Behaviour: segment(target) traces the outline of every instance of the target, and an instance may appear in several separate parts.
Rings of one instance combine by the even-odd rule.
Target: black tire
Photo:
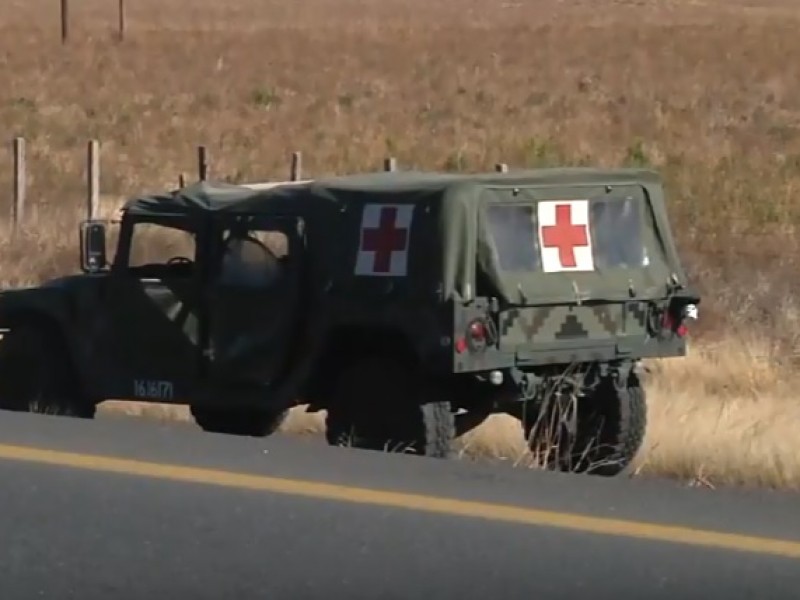
[[[45,326],[26,321],[13,324],[0,343],[0,410],[56,415],[90,419],[95,418],[96,404],[84,397],[67,347],[60,334]]]
[[[196,424],[206,432],[253,437],[266,437],[276,432],[288,416],[289,410],[274,411],[255,409],[238,409],[234,410],[198,408],[192,407],[191,412]]]
[[[558,455],[546,463],[547,469],[612,477],[624,472],[630,465],[643,444],[647,423],[647,411],[645,391],[636,375],[631,374],[625,382],[616,385],[612,378],[605,378],[592,394],[580,399],[577,403],[577,410],[575,432],[573,436],[562,435]],[[531,449],[535,449],[541,440],[531,439],[531,423],[523,427]]]
[[[339,375],[332,399],[327,409],[326,437],[329,444],[392,452],[400,452],[446,459],[450,454],[455,432],[455,419],[446,391],[394,358],[376,358],[357,360]]]

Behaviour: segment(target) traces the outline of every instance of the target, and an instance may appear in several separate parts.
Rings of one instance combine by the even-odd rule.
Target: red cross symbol
[[[556,208],[556,225],[542,226],[542,242],[545,247],[557,247],[559,252],[559,259],[563,267],[576,267],[575,247],[588,247],[587,225],[573,225],[572,220],[572,210],[570,204],[558,204]]]
[[[373,272],[385,273],[390,271],[392,253],[406,249],[408,230],[404,228],[396,228],[397,207],[381,207],[378,228],[365,228],[362,232],[362,250],[374,252]]]

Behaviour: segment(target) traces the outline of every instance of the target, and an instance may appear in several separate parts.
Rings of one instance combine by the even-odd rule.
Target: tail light
[[[489,342],[491,335],[490,336],[491,327],[490,323],[481,318],[476,318],[468,324],[465,335],[458,336],[455,342],[455,350],[460,354],[468,350],[475,352],[484,350]]]
[[[696,304],[687,304],[680,308],[679,315],[676,319],[674,313],[674,309],[672,306],[664,312],[662,327],[666,330],[676,333],[680,337],[685,337],[688,333],[688,328],[685,321],[693,321],[698,319],[698,309]]]

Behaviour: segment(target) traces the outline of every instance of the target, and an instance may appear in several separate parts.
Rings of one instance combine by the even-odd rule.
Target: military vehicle
[[[547,468],[613,475],[625,469],[639,449],[645,432],[647,411],[639,364],[642,359],[685,355],[687,322],[695,318],[700,297],[690,289],[671,235],[662,183],[657,173],[638,169],[565,168],[472,174],[385,171],[266,186],[200,182],[175,191],[130,198],[116,221],[88,220],[80,224],[81,271],[28,289],[4,290],[0,296],[0,323],[6,331],[0,349],[0,408],[93,417],[96,405],[107,399],[184,404],[204,431],[263,437],[275,431],[293,405],[326,411],[328,443],[446,457],[455,439],[496,412],[518,417],[533,449],[553,448]],[[106,258],[110,232],[118,238],[112,260]]]

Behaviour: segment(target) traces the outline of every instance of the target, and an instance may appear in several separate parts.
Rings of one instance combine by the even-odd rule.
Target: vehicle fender
[[[42,288],[15,290],[0,292],[0,328],[9,329],[20,323],[31,323],[48,328],[52,335],[57,336],[67,350],[72,367],[75,368],[80,380],[83,381],[85,375],[80,368],[82,361],[77,359],[77,354],[81,352],[78,336],[74,335],[73,326],[74,320],[71,313],[68,295],[61,288]]]
[[[21,320],[36,319],[46,319],[49,325],[56,327],[64,333],[69,324],[68,307],[67,299],[61,290],[44,288],[30,289],[7,291],[0,293],[0,327],[6,328]]]

